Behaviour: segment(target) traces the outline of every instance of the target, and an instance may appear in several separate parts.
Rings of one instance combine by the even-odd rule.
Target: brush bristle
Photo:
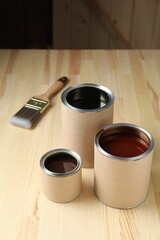
[[[12,125],[24,128],[31,128],[36,120],[38,119],[41,114],[39,110],[29,108],[24,106],[23,108],[18,111],[15,115],[11,117],[10,122]]]

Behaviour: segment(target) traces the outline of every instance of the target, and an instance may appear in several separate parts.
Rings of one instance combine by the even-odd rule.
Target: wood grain
[[[131,43],[134,48],[143,49],[151,48],[152,44],[153,31],[155,23],[155,18],[157,5],[157,1],[155,0],[148,0],[146,1],[142,0],[140,1],[135,1],[134,13],[132,25],[132,30],[131,28],[132,34],[131,39]]]
[[[71,33],[70,35],[71,30],[71,26],[72,10],[72,0],[66,0],[62,1],[54,1],[53,4],[53,12],[54,10],[53,19],[53,44],[54,48],[60,48],[62,49],[67,48],[71,48]]]
[[[70,49],[81,49],[85,48],[94,49],[117,49],[121,48],[130,49],[131,47],[134,49],[149,49],[151,48],[156,49],[160,47],[159,34],[160,4],[158,0],[110,0],[76,0],[78,1],[70,0],[54,0],[54,19],[53,26],[54,24],[53,35],[53,48]]]
[[[133,4],[133,0],[126,1],[126,0],[121,1],[115,0],[112,2],[110,13],[110,17],[111,16],[115,26],[116,26],[123,35],[124,37],[128,42],[128,46],[130,45],[131,48],[131,44],[132,45],[130,41],[130,34],[132,27],[132,12],[134,8]],[[109,46],[111,49],[116,47],[113,47],[118,45],[114,44],[117,42],[115,40],[113,43],[112,39],[110,39]],[[126,47],[127,49],[127,46]]]
[[[90,30],[89,32],[90,26],[90,14],[89,10],[83,1],[72,1],[72,12],[71,31],[71,48],[74,49],[88,49],[89,47],[89,38]]]
[[[158,0],[157,2],[155,15],[154,24],[153,30],[152,43],[152,48],[159,49],[160,47],[160,43],[159,38],[160,40],[159,24],[158,24],[160,20],[160,3]]]
[[[141,240],[160,239],[160,163],[159,159],[160,151],[160,65],[160,50],[146,50],[140,51],[114,50],[110,51],[104,50],[64,50],[60,51],[56,50],[18,50],[0,50],[0,91],[1,95],[0,104],[0,151],[1,155],[0,160],[1,165],[0,172],[0,239],[30,240],[34,239],[43,240],[63,240],[72,239],[81,240],[90,239],[113,240],[117,239],[124,240],[131,240],[136,239]],[[39,94],[44,91],[59,77],[65,75],[71,79],[69,85],[77,83],[89,82],[101,84],[111,89],[115,95],[114,122],[128,122],[138,124],[151,132],[155,140],[155,149],[152,167],[149,194],[145,202],[139,207],[128,210],[119,210],[108,207],[99,202],[93,192],[94,174],[94,169],[83,169],[83,189],[79,197],[70,203],[60,204],[48,201],[43,194],[41,188],[39,160],[44,153],[52,149],[62,147],[61,142],[63,135],[61,131],[61,121],[60,94],[55,97],[49,110],[33,130],[27,130],[14,127],[9,124],[9,119],[31,96]]]
[[[109,39],[110,39],[108,34],[104,28],[99,20],[98,14],[96,14],[95,13],[95,11],[90,11],[91,16],[90,33],[90,48],[93,49],[104,49],[108,48],[109,44]],[[99,5],[110,12],[111,0],[99,0]],[[91,5],[90,8],[91,10]],[[86,0],[85,1],[86,3]],[[96,12],[97,13],[97,10]]]

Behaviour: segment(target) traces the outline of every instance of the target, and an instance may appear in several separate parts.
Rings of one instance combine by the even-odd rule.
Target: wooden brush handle
[[[60,78],[53,83],[45,93],[39,96],[37,96],[38,98],[46,100],[50,100],[51,98],[52,97],[60,91],[66,84],[67,82],[68,84],[69,79],[66,77],[62,77]]]

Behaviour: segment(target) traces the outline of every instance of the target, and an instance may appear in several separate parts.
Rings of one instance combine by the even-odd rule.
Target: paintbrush
[[[32,128],[35,123],[49,106],[50,106],[50,99],[57,93],[62,89],[69,80],[67,77],[61,77],[61,78],[54,82],[44,94],[30,98],[30,99],[15,115],[11,117],[10,122],[12,125],[17,126],[23,128]]]

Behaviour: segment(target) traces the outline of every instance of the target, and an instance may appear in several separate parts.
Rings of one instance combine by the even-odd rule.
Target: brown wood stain
[[[115,156],[128,158],[129,157],[133,157],[138,156],[146,152],[149,147],[149,145],[145,140],[138,136],[133,134],[123,133],[115,133],[107,136],[102,139],[100,139],[100,146],[108,153]]]
[[[50,171],[54,173],[66,173],[70,172],[76,168],[77,164],[77,162],[75,158],[67,154],[63,154],[63,153],[61,154],[53,155],[47,158],[45,162],[45,167]]]

